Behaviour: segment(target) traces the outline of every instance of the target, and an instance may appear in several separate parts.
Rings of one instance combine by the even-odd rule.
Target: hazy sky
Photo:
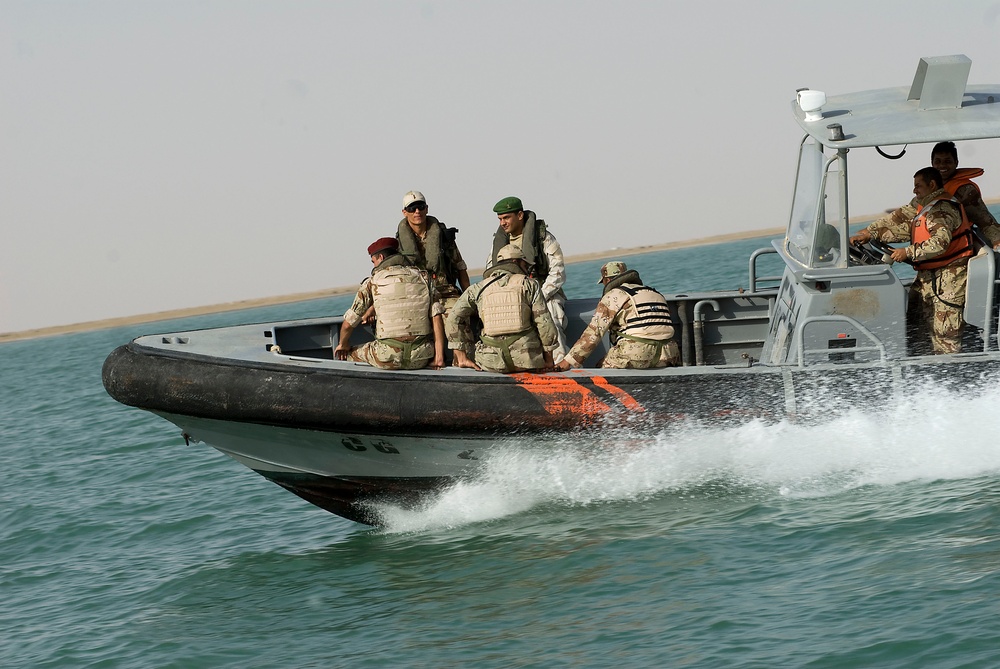
[[[796,87],[836,93],[910,84],[920,56],[966,53],[973,61],[971,83],[1000,83],[1000,2],[978,1],[701,2],[515,1],[94,1],[0,0],[0,332],[11,331],[355,284],[370,272],[367,243],[395,232],[404,191],[423,190],[433,215],[460,229],[459,245],[471,267],[482,267],[496,222],[491,205],[512,193],[546,220],[568,255],[778,226],[786,222],[800,132],[789,111]],[[881,180],[861,182],[852,162],[852,214],[875,211],[907,201],[915,169],[927,164],[928,146],[919,146],[900,161],[870,160]],[[988,168],[981,184],[986,196],[1000,196],[1000,144],[960,145],[962,165]]]

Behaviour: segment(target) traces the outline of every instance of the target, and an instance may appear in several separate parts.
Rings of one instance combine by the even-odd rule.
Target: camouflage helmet
[[[616,278],[627,271],[627,267],[625,263],[620,261],[611,261],[602,266],[601,271],[601,277],[597,283],[600,284],[605,282],[606,280]]]
[[[496,260],[498,262],[517,260],[526,260],[521,248],[511,244],[503,246],[497,253]]]

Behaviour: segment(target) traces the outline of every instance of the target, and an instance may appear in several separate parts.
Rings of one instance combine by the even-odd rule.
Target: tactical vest
[[[526,219],[522,234],[522,243],[521,248],[527,262],[534,266],[530,275],[541,283],[547,278],[549,271],[549,265],[548,258],[544,251],[543,245],[547,232],[547,227],[543,219],[536,219],[535,213],[525,210]],[[509,235],[499,226],[494,236],[491,265],[497,263],[497,255],[500,249],[509,244]]]
[[[377,315],[376,328],[376,338],[381,339],[426,335],[433,331],[430,316],[431,292],[425,274],[413,267],[399,266],[391,266],[375,272],[371,280],[374,303]]]
[[[630,302],[635,311],[636,315],[625,319],[625,324],[620,333],[634,337],[655,340],[666,340],[672,338],[674,333],[674,326],[667,301],[664,296],[652,288],[645,286],[636,287],[623,285],[618,287],[628,294]]]
[[[983,175],[985,171],[981,168],[959,168],[949,181],[945,184],[943,188],[950,196],[954,197],[958,189],[966,185],[970,185],[974,186],[981,197],[981,192],[978,186],[972,179]]]
[[[524,298],[524,283],[527,278],[524,274],[510,274],[505,286],[497,280],[483,290],[478,299],[478,309],[480,318],[483,322],[483,333],[491,337],[520,333],[532,327],[531,308]]]
[[[457,228],[447,228],[444,223],[432,216],[427,216],[427,229],[423,247],[405,218],[400,221],[396,237],[400,244],[400,252],[416,267],[427,270],[434,278],[444,278],[447,284],[456,285],[458,281],[458,272],[452,261]]]
[[[967,217],[963,206],[952,197],[942,194],[926,206],[922,205],[918,206],[917,214],[911,221],[911,243],[915,245],[930,240],[930,235],[926,222],[926,216],[939,202],[951,202],[958,207],[961,217],[961,224],[952,234],[952,240],[944,253],[928,260],[913,263],[914,268],[919,271],[936,269],[946,266],[959,259],[971,257],[975,253],[971,225]]]

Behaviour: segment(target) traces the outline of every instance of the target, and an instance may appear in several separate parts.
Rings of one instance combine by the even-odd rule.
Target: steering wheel
[[[872,237],[866,242],[856,246],[852,244],[849,245],[850,257],[860,264],[868,265],[885,264],[887,256],[891,256],[895,248],[886,243]],[[893,261],[889,260],[887,264],[892,264]]]
[[[872,247],[882,254],[891,256],[895,248],[886,243],[873,238],[867,243]]]
[[[859,245],[849,244],[848,248],[850,257],[858,264],[869,265],[884,264],[883,255],[884,251],[875,244],[883,244],[874,240]],[[889,248],[889,253],[891,253],[891,248]]]

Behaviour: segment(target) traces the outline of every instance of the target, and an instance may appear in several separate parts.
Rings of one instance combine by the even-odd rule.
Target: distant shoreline
[[[357,284],[308,292],[279,296],[243,300],[219,304],[177,309],[129,316],[111,318],[64,325],[39,328],[0,334],[0,343],[92,331],[248,309],[280,305],[350,294],[357,290]],[[726,234],[683,241],[609,250],[566,257],[567,264],[629,256],[652,252],[729,242],[768,236],[781,236],[786,230],[782,227]],[[483,268],[470,269],[470,275],[482,274]]]
[[[350,294],[357,290],[357,284],[288,295],[243,300],[219,304],[170,310],[137,315],[111,318],[58,326],[52,326],[0,334],[0,343],[92,331],[248,309],[286,304]],[[760,237],[779,237],[784,234],[786,227],[771,228],[725,234],[676,242],[617,249],[569,256],[565,259],[568,264],[637,255],[645,253],[745,240]],[[851,224],[874,220],[874,215],[852,217]],[[470,275],[481,275],[483,268],[470,269]],[[983,200],[989,205],[1000,203],[1000,198]]]

